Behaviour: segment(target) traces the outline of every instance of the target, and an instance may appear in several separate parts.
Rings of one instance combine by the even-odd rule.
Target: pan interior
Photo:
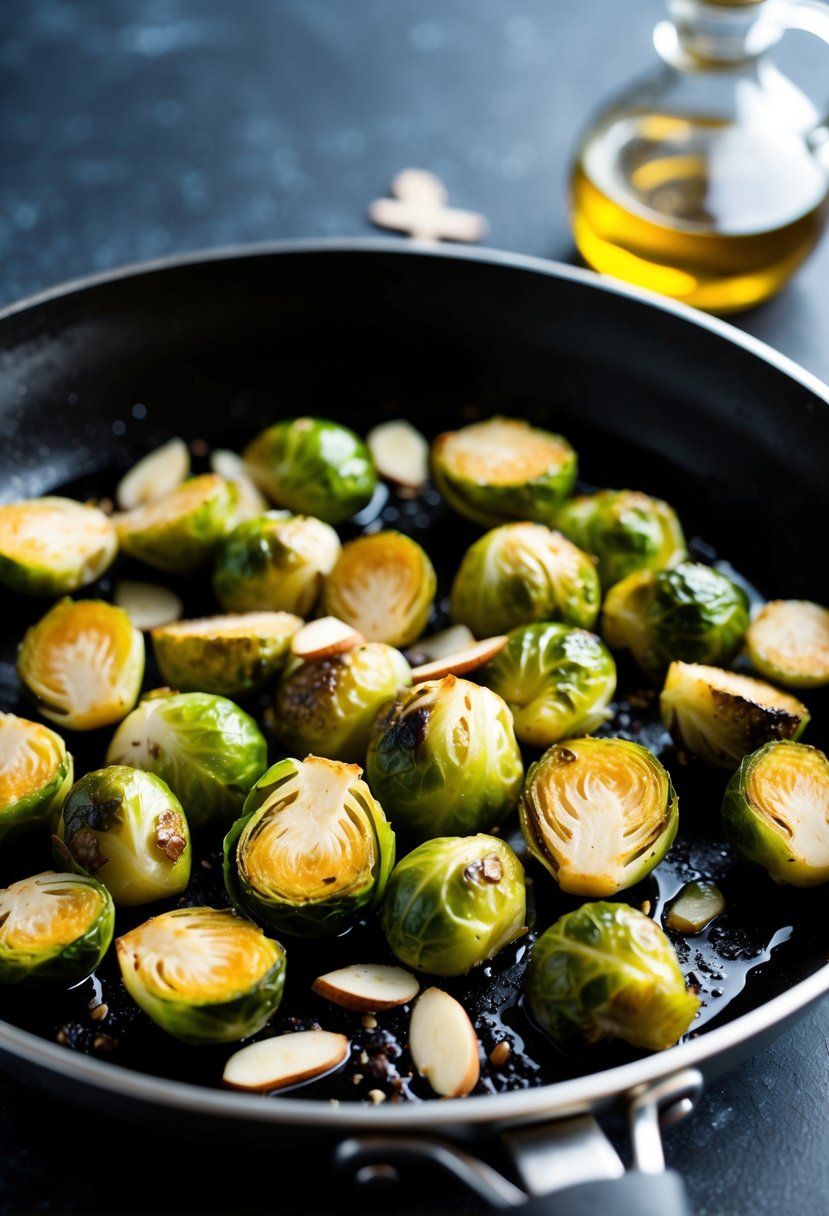
[[[1,321],[0,498],[65,491],[79,498],[112,496],[119,477],[140,455],[177,434],[189,442],[199,471],[212,447],[241,448],[258,430],[282,417],[311,413],[343,421],[362,434],[381,419],[406,417],[428,436],[494,413],[523,417],[567,436],[579,453],[582,485],[639,489],[668,499],[681,515],[695,558],[723,562],[763,596],[829,601],[829,575],[807,542],[809,523],[826,516],[825,455],[829,448],[829,408],[808,387],[714,329],[579,278],[487,259],[392,252],[381,244],[374,249],[300,250],[185,264],[104,283],[47,301]],[[643,741],[666,761],[679,791],[681,829],[668,858],[649,879],[623,896],[636,907],[648,902],[656,919],[683,883],[697,876],[716,880],[726,896],[727,913],[697,938],[675,939],[684,969],[705,1002],[690,1035],[703,1034],[786,990],[825,963],[820,927],[824,893],[777,888],[762,872],[736,860],[718,829],[724,775],[679,762],[638,673],[622,664],[614,720],[603,730]],[[289,980],[273,1031],[315,1024],[347,1033],[355,1046],[348,1068],[290,1096],[368,1102],[372,1089],[404,1103],[429,1097],[428,1086],[409,1075],[405,1011],[383,1014],[375,1027],[309,993],[310,980],[345,961],[392,961],[373,921],[332,942],[289,944]],[[65,994],[33,1002],[28,992],[4,996],[4,1019],[73,1049],[144,1072],[210,1087],[218,1085],[228,1048],[183,1051],[130,1005],[111,961],[95,977]],[[544,1085],[637,1059],[637,1052],[617,1045],[559,1051],[533,1027],[521,1004],[527,938],[466,979],[441,982],[471,1012],[487,1058],[478,1093],[496,1093]],[[435,628],[445,623],[446,593],[461,553],[480,531],[452,516],[429,486],[419,497],[381,496],[368,518],[419,539],[437,566],[440,592]],[[44,610],[41,604],[7,595],[0,658],[0,709],[28,715],[14,672],[15,649],[26,626]],[[187,899],[223,905],[219,840],[203,844]],[[538,931],[580,901],[561,895],[544,871],[528,864]],[[39,846],[25,843],[0,859],[0,882],[52,864]],[[109,731],[70,737],[78,773],[100,766]],[[192,617],[216,611],[207,581],[170,579]],[[807,741],[827,747],[827,694],[808,694],[813,719]],[[169,905],[158,905],[119,917],[119,932]],[[488,1055],[502,1038],[511,1045],[508,1061],[494,1065]],[[88,1005],[102,999],[110,1010],[104,1023],[91,1020]],[[123,560],[116,576],[147,577],[146,571]],[[107,597],[113,588],[110,575],[91,590]],[[344,539],[362,530],[353,522],[340,530]],[[145,687],[161,682],[150,665]]]

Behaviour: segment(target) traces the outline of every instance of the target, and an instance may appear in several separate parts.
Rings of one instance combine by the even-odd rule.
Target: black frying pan
[[[80,497],[111,492],[119,475],[141,454],[173,434],[235,448],[273,419],[302,412],[339,418],[363,433],[380,417],[407,416],[428,435],[493,411],[524,416],[566,433],[580,453],[581,473],[593,485],[631,486],[665,497],[677,506],[698,557],[729,560],[762,594],[829,601],[829,572],[805,542],[811,522],[826,518],[829,392],[813,378],[729,326],[573,269],[510,255],[403,249],[397,242],[356,241],[287,245],[180,259],[51,292],[0,316],[0,500],[64,489]],[[327,1140],[355,1159],[437,1150],[424,1138],[437,1131],[479,1147],[505,1132],[515,1176],[530,1191],[560,1189],[536,1211],[573,1213],[616,1202],[638,1212],[683,1210],[673,1177],[661,1173],[653,1136],[659,1105],[678,1111],[697,1085],[752,1052],[829,989],[822,925],[825,893],[779,891],[762,874],[736,861],[720,839],[715,809],[723,782],[693,767],[679,776],[681,808],[694,807],[660,876],[629,898],[651,900],[655,913],[685,878],[701,873],[721,879],[730,902],[723,924],[682,955],[705,1000],[703,1017],[685,1042],[651,1057],[610,1049],[562,1055],[532,1033],[515,992],[523,960],[517,950],[457,990],[475,1015],[484,1045],[498,1017],[520,1046],[507,1073],[485,1068],[480,1092],[463,1101],[436,1104],[413,1084],[411,1099],[374,1105],[323,1086],[266,1099],[222,1092],[212,1054],[173,1053],[119,999],[115,977],[103,975],[121,1043],[109,1056],[83,1026],[63,1047],[54,1042],[56,1026],[75,1026],[84,993],[66,994],[44,1015],[13,996],[4,996],[0,1051],[7,1068],[102,1112],[186,1118],[207,1131],[269,1136],[279,1126]],[[594,1127],[572,1117],[633,1101],[636,1170],[611,1184],[566,1185],[602,1173]],[[557,1133],[565,1125],[593,1165],[539,1185],[531,1171],[537,1140],[516,1129],[553,1120]],[[439,546],[445,572],[472,536],[427,502],[418,511],[390,501],[387,521]],[[25,625],[44,605],[8,600],[0,662],[0,708],[20,711],[13,652]],[[516,1204],[522,1194],[452,1155],[445,1160],[497,1203]],[[826,747],[829,712],[825,696],[811,696],[810,742]],[[81,770],[100,764],[101,741],[92,736],[71,741]],[[633,729],[626,695],[637,683],[628,671],[614,729]],[[659,751],[667,743],[645,713],[634,728]],[[541,929],[566,906],[542,893],[538,921]],[[205,611],[201,588],[184,587],[195,611]],[[206,870],[199,879],[205,900],[219,897]],[[319,1012],[285,1001],[284,1017]],[[298,977],[321,962],[319,954],[295,967]],[[381,1133],[395,1137],[391,1146],[364,1139]],[[390,1027],[405,1048],[405,1024]],[[24,863],[0,857],[0,870]]]

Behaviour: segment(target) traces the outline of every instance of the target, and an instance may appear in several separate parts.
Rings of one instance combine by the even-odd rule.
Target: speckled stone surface
[[[565,6],[547,0],[167,0],[5,0],[0,9],[0,303],[76,276],[183,250],[284,237],[369,234],[366,207],[407,164],[432,169],[445,180],[452,203],[486,213],[493,247],[573,260],[564,202],[567,165],[578,131],[597,101],[653,62],[649,36],[663,9],[660,0],[582,0]],[[481,1209],[431,1177],[364,1198],[340,1185],[309,1151],[290,1150],[297,1179],[320,1179],[288,1197],[277,1174],[283,1143],[247,1169],[244,1144],[206,1151],[193,1144],[78,1113],[38,1091],[0,1077],[0,1212],[307,1212]],[[709,1087],[693,1116],[666,1135],[667,1160],[683,1174],[698,1216],[829,1211],[829,1003],[824,1002],[771,1046]],[[783,295],[736,322],[829,381],[829,241],[824,243]],[[798,76],[817,99],[826,80],[824,51],[797,35],[780,52],[779,63]],[[113,1168],[123,1179],[116,1189],[104,1181]]]

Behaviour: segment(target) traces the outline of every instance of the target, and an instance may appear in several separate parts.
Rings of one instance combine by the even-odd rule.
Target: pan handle
[[[335,1153],[336,1164],[352,1172],[359,1181],[396,1173],[396,1164],[429,1162],[450,1173],[483,1200],[488,1211],[509,1211],[518,1216],[604,1216],[609,1212],[628,1212],[637,1216],[692,1216],[682,1179],[675,1171],[666,1169],[660,1130],[689,1113],[702,1089],[702,1076],[695,1070],[687,1070],[650,1085],[638,1087],[627,1095],[632,1151],[632,1167],[627,1172],[620,1157],[595,1118],[589,1114],[575,1115],[549,1123],[519,1126],[502,1130],[499,1139],[520,1185],[516,1185],[490,1165],[451,1142],[431,1138],[402,1136],[362,1136],[341,1142]]]
[[[604,1216],[608,1213],[624,1212],[637,1216],[692,1216],[683,1181],[675,1171],[667,1170],[659,1174],[649,1174],[639,1170],[630,1170],[621,1178],[583,1183],[551,1194],[530,1199],[527,1203],[512,1209],[516,1216]]]

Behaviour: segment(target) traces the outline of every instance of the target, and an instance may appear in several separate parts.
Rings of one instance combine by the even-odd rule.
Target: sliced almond
[[[443,1097],[463,1097],[475,1087],[479,1077],[479,1042],[471,1022],[464,1008],[444,990],[433,987],[424,991],[414,1005],[410,1020],[409,1043],[412,1059],[419,1073],[426,1077],[434,1091]]]
[[[429,443],[408,421],[396,420],[377,425],[368,433],[366,442],[377,470],[381,477],[398,485],[414,489],[423,485],[429,477]]]
[[[414,999],[419,990],[419,982],[412,974],[400,967],[380,964],[353,964],[318,977],[311,985],[313,991],[325,999],[345,1008],[372,1013],[406,1004]]]
[[[475,638],[473,632],[465,625],[458,623],[432,635],[420,639],[410,648],[424,655],[430,660],[437,660],[458,654],[475,645]]]
[[[168,624],[179,619],[183,611],[182,600],[168,588],[157,584],[128,580],[120,580],[114,587],[113,600],[116,605],[126,611],[136,628],[146,631]]]
[[[123,476],[116,489],[116,500],[120,510],[130,510],[164,497],[188,477],[190,470],[190,453],[182,438],[175,438],[144,456]]]
[[[508,640],[505,634],[484,639],[465,649],[452,655],[412,668],[412,683],[438,679],[450,674],[460,675],[480,667],[489,661],[503,649]]]
[[[223,1082],[232,1088],[255,1091],[267,1091],[311,1080],[338,1067],[346,1058],[351,1044],[345,1035],[321,1030],[309,1030],[284,1034],[252,1043],[240,1049],[228,1059],[223,1074]]]
[[[334,616],[326,616],[310,622],[299,629],[292,639],[291,652],[296,656],[306,661],[317,659],[343,653],[364,643],[365,639],[360,632]]]
[[[252,519],[268,510],[270,505],[254,481],[249,468],[238,454],[228,449],[217,449],[211,453],[210,462],[212,470],[226,480],[235,484],[238,491],[238,504],[236,514],[238,521]]]

